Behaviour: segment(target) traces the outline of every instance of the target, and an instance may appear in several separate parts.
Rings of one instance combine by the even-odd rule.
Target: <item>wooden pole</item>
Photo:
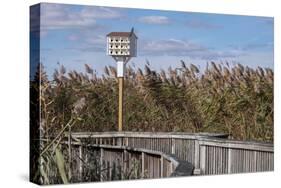
[[[123,123],[123,92],[124,82],[124,78],[122,77],[118,77],[119,89],[119,97],[118,104],[119,102],[118,109],[118,131],[122,131]]]
[[[69,149],[68,147],[69,151],[68,149],[69,161],[69,167],[68,174],[69,180],[71,178],[71,174],[72,164],[72,158],[71,143],[71,126],[69,126],[69,130],[68,141],[68,145]]]

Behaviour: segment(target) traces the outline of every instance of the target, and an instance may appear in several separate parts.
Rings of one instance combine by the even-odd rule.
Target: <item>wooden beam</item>
[[[105,180],[102,178],[104,178],[103,174],[105,174],[103,172],[104,168],[103,170],[104,166],[103,164],[104,158],[104,148],[100,148],[100,181],[101,181]]]
[[[118,77],[119,91],[118,107],[118,130],[119,132],[122,131],[123,127],[123,92],[124,78],[122,77]]]
[[[79,159],[80,157],[79,164],[79,175],[82,180],[83,174],[83,159],[84,161],[83,156],[83,147],[81,144],[79,147]]]
[[[195,148],[193,149],[195,149],[194,153],[195,151],[194,158],[194,173],[195,175],[199,175],[200,173],[200,148],[199,141],[197,140],[195,140]],[[187,152],[189,151],[184,151]]]
[[[176,139],[172,138],[172,152],[171,150],[172,154],[175,154],[175,140]]]
[[[162,179],[164,172],[164,160],[163,155],[161,155],[160,162],[160,176]]]
[[[72,146],[71,139],[71,128],[69,125],[69,129],[68,142],[68,153],[69,157],[68,155],[69,159],[69,162],[68,160],[69,164],[68,175],[69,179],[71,179],[71,175],[72,163],[72,157],[71,144]]]
[[[206,173],[205,169],[206,171],[205,167],[206,169],[206,163],[205,165],[206,161],[206,146],[202,145],[201,147],[200,145],[200,167],[201,171],[200,174],[204,174]]]
[[[141,154],[141,171],[142,175],[141,173],[141,178],[144,178],[145,172],[144,174],[145,170],[145,154],[143,151]]]

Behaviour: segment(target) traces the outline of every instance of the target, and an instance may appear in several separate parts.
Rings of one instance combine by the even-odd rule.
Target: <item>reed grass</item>
[[[259,67],[253,68],[239,64],[231,66],[227,63],[220,63],[210,62],[203,71],[193,64],[188,64],[181,60],[181,67],[158,71],[153,70],[148,62],[143,70],[134,67],[128,66],[126,70],[124,99],[125,115],[124,131],[174,131],[197,132],[221,132],[230,134],[234,139],[245,140],[273,141],[273,81],[274,74],[272,69]],[[80,113],[81,121],[73,127],[71,131],[117,131],[117,120],[118,88],[115,68],[111,66],[106,66],[102,75],[98,76],[90,65],[85,65],[85,72],[78,72],[74,70],[67,71],[63,66],[54,71],[53,79],[48,80],[42,68],[41,82],[43,86],[41,90],[44,100],[41,107],[47,110],[47,114],[42,114],[43,120],[43,127],[47,126],[48,130],[44,129],[44,134],[56,134],[70,119],[72,114],[77,110],[74,106],[80,99],[86,105]]]

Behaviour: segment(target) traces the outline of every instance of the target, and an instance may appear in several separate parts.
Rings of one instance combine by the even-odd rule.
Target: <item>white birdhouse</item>
[[[134,32],[134,31],[133,27],[130,32],[112,32],[108,34],[107,35],[107,55],[112,56],[115,60],[117,63],[117,76],[119,77],[123,77],[124,75],[124,70],[125,64],[129,61],[131,57],[136,57],[137,55],[137,37]]]
[[[136,57],[137,53],[137,37],[134,32],[134,30],[132,27],[131,32],[112,32],[108,34],[107,35],[107,55],[112,56],[117,63],[117,74],[119,87],[118,108],[118,130],[122,132],[123,120],[123,95],[124,71],[126,63],[130,60],[131,57]]]
[[[120,57],[136,57],[137,53],[137,37],[135,34],[133,29],[132,28],[131,32],[112,32],[107,35],[107,55],[111,56]]]

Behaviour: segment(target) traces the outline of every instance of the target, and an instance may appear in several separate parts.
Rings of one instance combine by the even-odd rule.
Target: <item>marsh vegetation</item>
[[[234,139],[273,142],[273,80],[274,74],[272,69],[259,67],[253,68],[239,64],[231,66],[227,63],[219,63],[209,62],[205,70],[200,70],[195,64],[188,64],[182,61],[180,67],[157,71],[152,69],[147,61],[145,68],[141,69],[130,66],[127,67],[125,80],[124,103],[125,110],[123,131],[182,132],[210,132],[227,133]],[[35,134],[40,135],[40,139],[44,138],[45,142],[40,142],[40,151],[36,151],[39,157],[38,163],[40,167],[39,172],[33,174],[35,178],[45,184],[52,183],[68,183],[71,176],[68,172],[69,162],[60,143],[68,132],[81,132],[117,131],[118,87],[115,67],[105,66],[103,74],[98,76],[89,65],[85,65],[85,72],[78,72],[74,70],[66,70],[65,66],[60,66],[58,70],[55,70],[52,78],[48,78],[42,64],[40,64],[33,84],[31,81],[31,95],[39,92],[40,96],[32,98],[40,101],[32,101],[31,108],[36,109],[36,105],[40,104],[40,112],[34,111],[39,114],[40,125],[38,130],[31,130]],[[51,181],[50,177],[55,170],[60,179]]]

